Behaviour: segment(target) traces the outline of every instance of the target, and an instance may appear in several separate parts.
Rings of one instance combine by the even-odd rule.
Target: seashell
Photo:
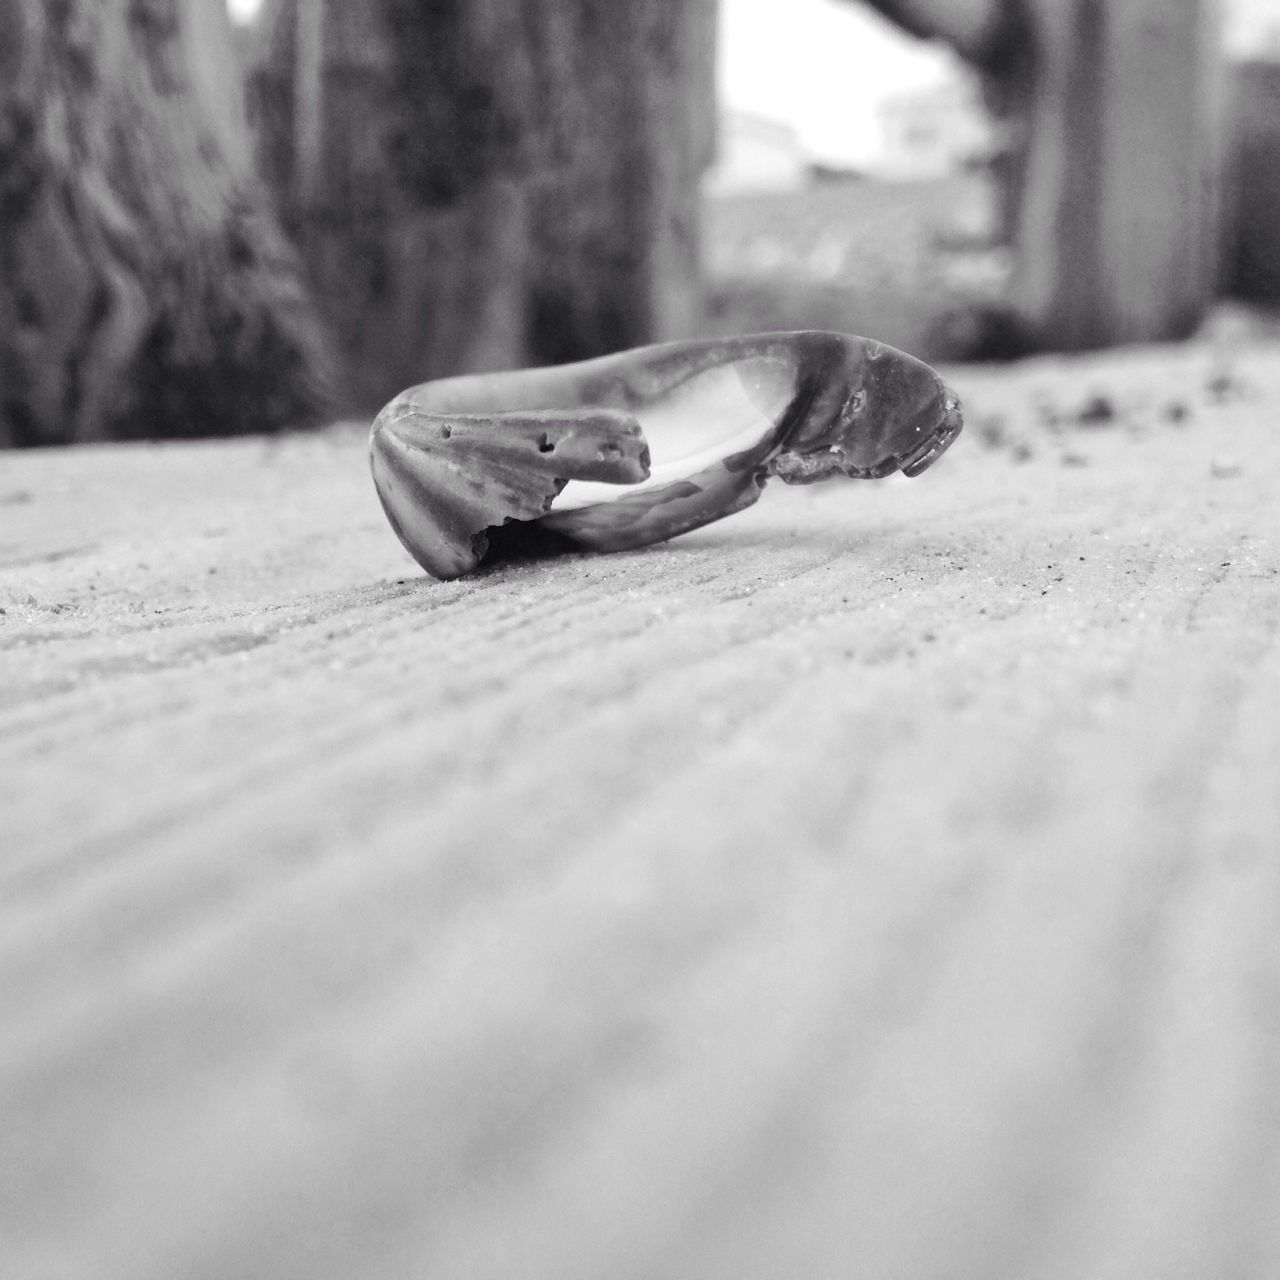
[[[373,423],[370,442],[372,475],[385,513],[405,548],[433,576],[450,579],[472,570],[490,553],[521,554],[570,549],[619,550],[660,542],[753,505],[771,475],[789,483],[810,483],[835,476],[878,478],[899,470],[912,477],[931,465],[953,441],[963,425],[958,399],[934,370],[914,357],[870,339],[816,330],[663,344],[562,366],[440,379],[407,390],[388,404]]]

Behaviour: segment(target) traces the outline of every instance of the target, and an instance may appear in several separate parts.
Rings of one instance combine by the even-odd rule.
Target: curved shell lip
[[[895,462],[905,476],[916,477],[938,460],[954,442],[962,430],[963,420],[959,402],[953,395],[946,400],[943,420],[927,438],[914,448],[896,457]]]
[[[422,411],[412,400],[412,393],[417,388],[411,388],[397,396],[385,405],[374,418],[370,426],[369,439],[371,445],[381,431],[398,425],[407,419],[422,415]]]
[[[570,550],[620,551],[667,539],[750,506],[771,477],[801,485],[837,476],[862,479],[921,474],[952,445],[963,427],[959,401],[937,372],[905,353],[856,335],[804,332],[754,335],[726,343],[664,344],[571,365],[444,379],[407,389],[386,404],[371,423],[369,446],[375,487],[392,528],[411,555],[433,576],[448,579],[469,572],[490,555],[503,559]],[[664,463],[655,476],[646,430],[671,432],[693,408],[716,424],[722,415],[733,431],[708,441],[705,423],[699,453]],[[674,394],[698,375],[749,359],[755,380],[740,378],[752,414],[730,396],[720,417],[717,401]],[[583,486],[556,506],[571,481]],[[780,350],[786,357],[782,377],[774,367]]]
[[[852,479],[881,479],[900,471],[908,477],[915,477],[932,465],[955,441],[964,426],[959,399],[948,391],[943,401],[941,420],[919,440],[900,452],[887,455],[871,466],[857,466],[850,462],[841,444],[834,444],[822,449],[803,451],[788,451],[784,448],[767,462],[767,472],[791,484],[804,484],[816,482],[838,474]]]

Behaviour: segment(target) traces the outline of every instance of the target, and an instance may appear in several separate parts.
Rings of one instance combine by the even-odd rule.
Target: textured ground
[[[508,568],[446,585],[424,579],[395,543],[373,501],[358,436],[8,455],[0,467],[0,1272],[16,1279],[385,1278],[1118,1277],[1275,1279],[1280,1254],[1280,353],[1229,346],[1131,354],[958,376],[971,427],[952,452],[920,480],[768,492],[753,511],[662,548]]]

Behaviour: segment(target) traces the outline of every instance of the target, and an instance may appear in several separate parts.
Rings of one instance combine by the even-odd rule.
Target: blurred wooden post
[[[526,0],[535,33],[532,50],[537,97],[529,123],[531,182],[536,255],[531,265],[531,355],[538,361],[570,360],[659,339],[691,336],[701,320],[702,286],[699,257],[700,179],[714,152],[714,94],[715,0],[635,0],[619,6],[609,0]]]
[[[207,0],[93,0],[0,0],[0,445],[34,445],[126,437],[228,434],[302,425],[329,411],[331,360],[294,257],[257,182],[226,8]]]
[[[1228,223],[1225,287],[1234,296],[1273,305],[1280,301],[1280,63],[1258,61],[1241,63],[1232,68],[1229,142]]]
[[[693,330],[701,304],[697,222],[699,176],[711,157],[715,0],[519,0],[499,5],[476,0],[435,7],[408,0],[353,5],[340,0],[267,0],[249,82],[260,166],[274,186],[345,355],[358,396],[373,408],[408,383],[446,373],[580,358]]]
[[[299,197],[306,202],[312,202],[320,196],[324,137],[323,82],[325,9],[317,4],[301,4],[296,11],[296,56],[294,66],[295,175]]]
[[[1027,102],[1026,169],[1016,228],[1017,268],[1014,302],[1034,346],[1070,349],[1179,338],[1193,331],[1214,296],[1218,283],[1221,77],[1217,32],[1208,4],[1195,0],[1033,0],[1035,48]]]
[[[1068,349],[1177,338],[1193,331],[1215,294],[1219,273],[1223,69],[1213,0],[966,0],[872,0],[875,7],[913,33],[945,39],[986,74],[991,96],[1011,132],[1014,151],[1004,172],[1017,265],[1012,303],[1023,340],[1033,347]]]

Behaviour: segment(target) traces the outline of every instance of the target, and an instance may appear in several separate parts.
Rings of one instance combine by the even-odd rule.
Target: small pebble
[[[1206,383],[1206,390],[1211,398],[1218,402],[1223,402],[1239,391],[1239,385],[1231,373],[1224,370],[1214,374]]]
[[[1085,425],[1101,425],[1112,421],[1117,415],[1113,404],[1109,397],[1101,394],[1095,394],[1086,402],[1077,415],[1078,421]]]
[[[980,442],[986,447],[992,449],[998,449],[1004,444],[1006,435],[1005,422],[1003,418],[997,415],[993,415],[981,420],[977,426],[977,432]]]

